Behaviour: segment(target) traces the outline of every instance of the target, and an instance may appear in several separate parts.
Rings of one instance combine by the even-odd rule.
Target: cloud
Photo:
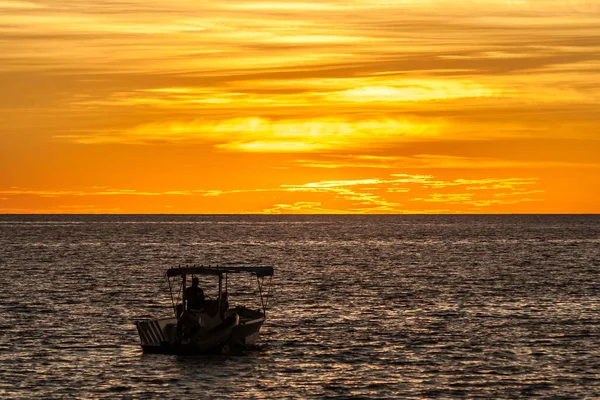
[[[533,194],[543,194],[544,190],[523,190],[522,187],[537,184],[538,178],[494,178],[472,179],[439,180],[430,175],[390,174],[391,179],[370,179],[310,182],[302,185],[283,185],[284,190],[292,192],[325,193],[333,194],[337,197],[353,203],[361,207],[352,209],[355,211],[360,209],[364,212],[395,212],[403,209],[400,202],[386,199],[386,195],[403,194],[410,192],[415,188],[422,190],[461,187],[465,190],[478,192],[433,193],[426,197],[420,197],[408,198],[414,202],[459,204],[480,207],[505,204],[513,204],[526,201],[542,201],[542,198],[528,198],[518,197]],[[490,193],[481,193],[491,191],[494,197],[490,198]],[[360,190],[368,187],[368,192]],[[380,194],[371,192],[379,190]]]
[[[448,82],[432,84],[428,82],[416,82],[412,85],[408,82],[404,83],[404,86],[368,86],[351,89],[338,93],[335,95],[339,100],[357,102],[400,102],[413,101],[444,100],[458,98],[481,97],[489,97],[495,95],[495,91],[473,83],[470,84],[453,81],[446,81]]]
[[[199,143],[209,143],[220,150],[243,152],[308,152],[328,150],[333,151],[363,147],[380,147],[397,141],[404,137],[406,141],[416,137],[435,137],[440,127],[436,124],[407,119],[393,118],[353,121],[342,119],[327,118],[304,120],[274,120],[256,117],[254,118],[238,118],[215,122],[194,121],[187,123],[164,123],[143,125],[124,132],[115,131],[90,135],[58,135],[57,138],[69,140],[85,144],[114,143],[139,144],[189,141]]]
[[[468,190],[487,190],[508,189],[512,189],[518,186],[535,184],[539,178],[485,178],[483,179],[458,179],[446,181],[438,180],[432,180],[424,183],[426,187],[435,188],[441,188],[459,186],[466,186]]]
[[[4,9],[5,10],[22,10],[39,9],[44,8],[43,6],[34,2],[20,1],[10,1],[2,0],[0,3],[0,10]]]
[[[80,190],[76,191],[68,190],[38,190],[18,188],[12,188],[7,190],[0,190],[0,194],[14,196],[28,196],[51,197],[78,196],[189,196],[195,194],[197,191],[179,191],[179,190],[155,192],[147,191],[140,191],[133,189],[117,189],[93,188],[88,191],[84,191]]]
[[[472,179],[438,180],[431,175],[390,174],[391,179],[380,179],[376,178],[372,179],[325,181],[312,182],[301,185],[282,185],[285,190],[294,191],[318,191],[347,190],[348,187],[359,186],[388,185],[395,186],[407,184],[417,184],[424,188],[429,188],[438,189],[442,188],[462,186],[469,190],[500,190],[507,189],[511,190],[526,185],[533,185],[537,183],[538,178],[494,178]]]
[[[311,181],[299,184],[284,184],[279,186],[256,188],[212,189],[199,189],[156,191],[145,191],[130,189],[114,189],[102,187],[95,187],[85,191],[39,190],[16,188],[0,191],[0,195],[7,198],[7,202],[23,196],[30,196],[43,198],[64,199],[76,197],[100,197],[149,196],[174,201],[178,198],[189,198],[198,204],[202,201],[226,196],[231,198],[227,202],[235,201],[235,196],[243,196],[244,203],[251,203],[259,198],[259,194],[269,193],[273,201],[273,205],[259,209],[253,208],[249,212],[282,213],[411,213],[426,213],[431,211],[430,203],[440,203],[458,206],[482,208],[493,206],[515,204],[523,202],[542,201],[545,191],[537,187],[538,182],[537,178],[495,178],[443,180],[431,175],[405,174],[391,174],[386,177],[378,177],[358,179]],[[7,205],[5,209],[17,209]],[[453,208],[447,208],[445,212],[451,212]],[[63,206],[55,205],[53,209]]]
[[[448,194],[432,193],[429,197],[425,198],[415,198],[411,200],[413,201],[436,202],[444,202],[456,204],[466,203],[470,204],[472,203],[473,193],[456,193]]]
[[[120,214],[124,213],[124,209],[117,207],[106,207],[99,205],[89,204],[91,205],[77,206],[67,206],[45,207],[36,208],[26,207],[0,207],[0,213],[5,214]]]
[[[348,155],[334,155],[330,154],[319,159],[296,159],[293,164],[305,167],[331,169],[356,168],[385,169],[413,168],[432,169],[486,169],[529,168],[600,168],[600,163],[548,161],[525,161],[486,157],[475,157],[423,154],[407,156]]]
[[[543,198],[529,198],[523,197],[517,198],[491,199],[487,198],[475,199],[472,193],[456,193],[448,194],[434,193],[424,198],[414,198],[410,201],[419,202],[423,202],[427,203],[431,202],[436,203],[445,203],[455,205],[463,205],[472,206],[477,208],[488,207],[496,205],[508,205],[526,202],[532,202],[543,201]],[[511,196],[522,195],[525,193],[512,193]]]
[[[377,64],[380,73],[385,63],[403,61],[414,62],[420,58],[426,66],[431,57],[460,55],[467,51],[475,51],[492,61],[499,59],[493,55],[513,54],[524,46],[552,44],[552,40],[570,38],[576,43],[595,31],[598,23],[598,4],[593,1],[443,1],[415,1],[349,2],[329,1],[285,2],[173,2],[167,3],[156,0],[105,1],[98,3],[76,3],[64,0],[49,0],[44,2],[1,1],[0,6],[6,13],[7,22],[0,30],[0,35],[13,35],[14,42],[8,44],[15,64],[2,64],[7,69],[28,67],[40,70],[59,67],[79,69],[110,70],[114,73],[130,71],[145,72],[212,74],[231,74],[241,70],[283,70],[287,68],[314,67],[322,70],[324,66],[335,64],[357,65],[361,69]],[[45,42],[34,55],[23,45],[36,40]],[[27,38],[31,32],[40,32],[39,39]],[[20,61],[40,59],[40,63],[25,63]],[[535,53],[535,48],[529,47],[528,55]],[[484,70],[490,63],[478,63]]]
[[[274,214],[297,213],[310,213],[308,214],[321,213],[331,214],[338,213],[343,213],[343,211],[331,209],[327,209],[323,208],[321,202],[294,202],[296,203],[288,204],[283,203],[281,204],[276,204],[272,207],[264,209],[262,213],[269,214]]]
[[[386,146],[413,140],[498,137],[592,135],[598,127],[589,108],[600,101],[597,61],[599,19],[596,1],[406,1],[360,2],[319,1],[263,2],[171,2],[131,0],[80,3],[64,0],[0,2],[7,22],[0,27],[0,36],[5,50],[0,56],[0,110],[15,109],[22,115],[53,115],[49,130],[35,133],[87,144],[122,143],[130,144],[208,142],[227,152],[319,152],[363,146]],[[560,129],[550,122],[534,120],[537,114],[567,107],[588,116],[576,129]],[[233,139],[215,138],[214,126],[238,124],[260,119],[264,131],[247,134],[236,129],[219,132]],[[321,129],[324,139],[312,140],[302,129]],[[387,138],[370,133],[374,130],[389,133]],[[80,127],[82,119],[88,122],[85,130]],[[348,128],[358,133],[344,135]]]

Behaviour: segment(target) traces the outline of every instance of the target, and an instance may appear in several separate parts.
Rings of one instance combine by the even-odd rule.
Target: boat
[[[140,343],[144,353],[172,354],[193,354],[218,353],[255,346],[260,337],[260,330],[266,320],[266,316],[274,268],[270,266],[200,266],[192,265],[167,269],[165,274],[168,284],[174,315],[135,322],[140,339]],[[230,306],[228,290],[230,275],[243,275],[256,277],[261,308],[253,309],[245,305]],[[205,281],[211,277],[218,279],[218,287],[215,300],[209,297],[201,303],[201,308],[189,309],[189,301],[186,302],[183,294],[192,286],[187,286],[189,276],[193,281],[200,277]]]

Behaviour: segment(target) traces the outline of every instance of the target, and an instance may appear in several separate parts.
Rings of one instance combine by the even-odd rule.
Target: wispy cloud
[[[293,161],[297,165],[305,167],[330,169],[353,168],[394,169],[404,168],[441,169],[495,169],[518,168],[600,168],[600,163],[578,162],[544,161],[538,161],[534,160],[526,161],[512,160],[504,158],[478,157],[453,156],[445,155],[421,154],[407,156],[348,155],[336,155],[330,154],[317,159],[300,159]]]
[[[487,198],[475,199],[472,193],[460,193],[446,194],[434,193],[424,198],[415,198],[410,201],[427,203],[431,202],[436,203],[445,203],[453,205],[465,205],[472,206],[477,208],[488,207],[495,205],[507,205],[526,202],[538,202],[544,200],[540,198],[530,198],[526,197],[503,199],[489,199]],[[513,192],[513,196],[517,194]],[[469,208],[472,210],[475,208]]]
[[[328,193],[359,206],[353,210],[361,210],[365,212],[399,212],[408,210],[402,203],[389,199],[390,195],[401,194],[405,200],[428,203],[433,202],[440,203],[459,204],[478,207],[485,207],[502,204],[512,204],[524,201],[542,201],[542,198],[525,198],[521,196],[534,194],[541,195],[544,190],[523,190],[522,187],[536,185],[538,178],[499,178],[440,180],[428,175],[392,174],[390,179],[372,179],[312,182],[301,185],[284,185],[284,190],[295,192]],[[460,187],[464,190],[470,191],[474,190],[479,192],[432,193],[425,197],[407,197],[405,194],[417,189],[421,191],[433,189],[453,188]],[[495,198],[490,199],[489,193],[482,194],[483,191],[491,191]]]
[[[179,190],[156,192],[144,191],[140,191],[132,189],[114,189],[92,188],[89,190],[80,190],[76,191],[68,190],[36,190],[20,188],[14,188],[7,190],[0,190],[0,194],[14,196],[29,196],[52,197],[75,196],[190,196],[198,193],[198,191],[178,191]],[[203,191],[199,191],[201,193],[206,193]]]
[[[286,190],[295,191],[311,191],[328,190],[360,186],[388,185],[397,186],[403,184],[418,184],[425,188],[432,188],[436,189],[450,187],[463,186],[468,190],[498,190],[507,189],[511,190],[526,185],[535,185],[539,178],[494,178],[472,179],[439,180],[430,175],[391,174],[391,179],[372,179],[312,182],[301,185],[283,185]]]
[[[378,147],[398,141],[402,136],[409,140],[418,137],[435,137],[439,129],[437,124],[413,121],[409,119],[392,118],[356,121],[328,118],[304,120],[283,120],[275,121],[257,117],[255,118],[239,118],[213,123],[202,122],[153,124],[140,126],[128,131],[120,132],[116,131],[92,135],[64,135],[58,137],[86,144],[105,143],[128,143],[179,142],[184,141],[210,143],[218,149],[229,151],[254,152],[308,152],[328,150],[341,150],[359,147]]]
[[[294,202],[296,203],[288,204],[284,203],[280,204],[275,204],[273,207],[264,209],[262,212],[266,214],[286,214],[293,213],[300,214],[304,213],[313,214],[317,213],[332,214],[340,214],[345,212],[341,210],[323,208],[321,202]]]
[[[165,200],[184,197],[196,198],[195,202],[202,198],[208,199],[241,196],[246,197],[269,193],[273,200],[273,205],[265,208],[251,210],[246,212],[283,213],[389,213],[428,212],[432,210],[427,203],[443,203],[473,207],[485,207],[529,201],[540,201],[544,191],[536,188],[537,178],[497,178],[442,180],[429,175],[392,174],[385,178],[370,178],[351,180],[328,180],[259,188],[178,190],[152,192],[129,189],[110,189],[98,187],[83,191],[37,190],[18,188],[0,191],[0,195],[6,196],[7,200],[23,196],[47,198],[100,197],[111,197],[142,196],[161,197]],[[437,192],[441,189],[453,191],[445,193]],[[292,201],[281,201],[276,199],[288,199]],[[171,207],[167,203],[163,207]],[[421,206],[414,205],[421,202]]]

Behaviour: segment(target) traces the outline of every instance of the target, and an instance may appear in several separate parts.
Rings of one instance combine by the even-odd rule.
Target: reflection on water
[[[1,216],[0,221],[0,310],[0,397],[5,398],[233,398],[347,398],[351,396],[377,398],[472,397],[487,398],[600,398],[600,247],[600,218],[593,216],[55,216]],[[163,272],[166,267],[190,262],[209,264],[275,265],[275,292],[260,348],[241,354],[189,357],[142,354],[133,320],[172,312]],[[239,291],[249,292],[242,282]]]

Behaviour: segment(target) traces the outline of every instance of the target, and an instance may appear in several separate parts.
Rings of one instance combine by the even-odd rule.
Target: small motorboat
[[[166,274],[173,308],[174,316],[139,321],[135,322],[140,339],[142,348],[145,353],[184,354],[219,353],[225,350],[243,349],[255,345],[259,338],[261,328],[265,321],[272,279],[274,272],[274,267],[230,266],[217,267],[205,266],[185,266],[167,269]],[[256,276],[260,304],[260,309],[251,309],[242,304],[230,308],[228,289],[229,275],[243,275]],[[216,299],[203,300],[202,305],[196,309],[190,309],[185,299],[187,280],[191,276],[193,281],[197,276],[218,278],[218,290]]]

